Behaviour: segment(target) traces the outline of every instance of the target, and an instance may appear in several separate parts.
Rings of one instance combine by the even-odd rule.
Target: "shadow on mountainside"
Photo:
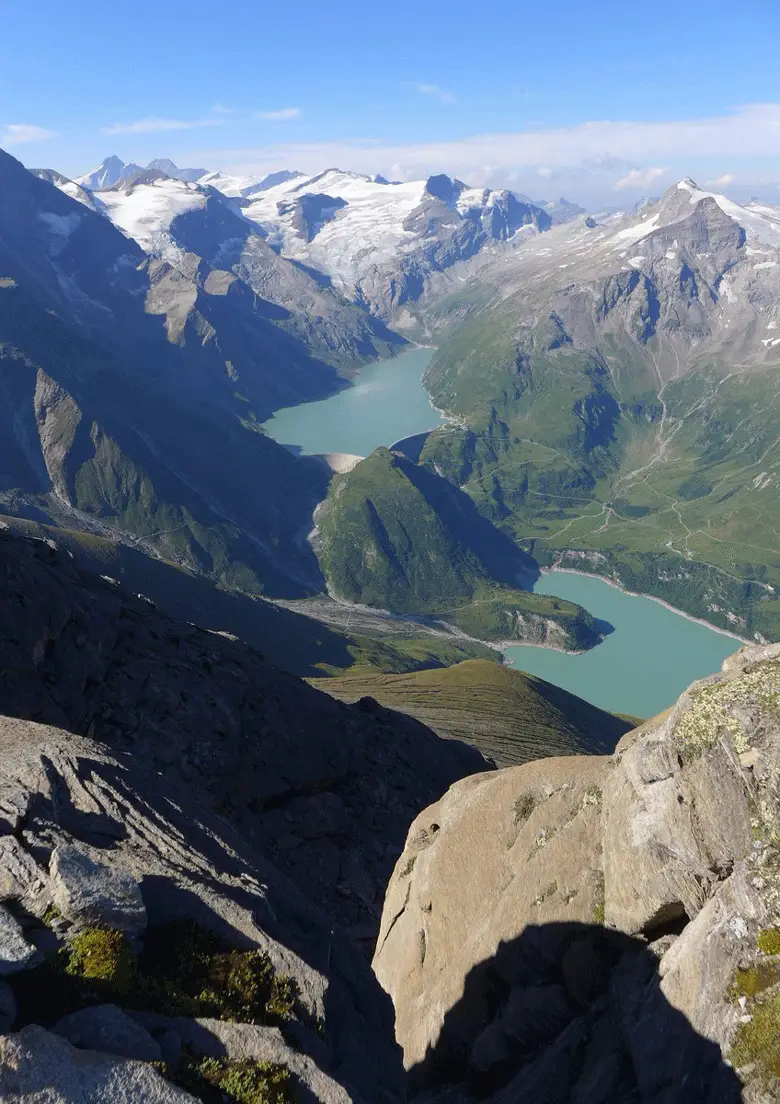
[[[551,923],[527,927],[518,939],[501,943],[495,955],[468,972],[460,1001],[445,1015],[439,1038],[409,1074],[412,1093],[423,1091],[437,1101],[444,1086],[459,1086],[453,1099],[460,1104],[489,1100],[497,1104],[736,1104],[742,1100],[742,1082],[723,1059],[719,1046],[698,1034],[684,1014],[669,1004],[660,987],[659,961],[676,933],[669,930],[651,949],[645,941],[593,924]]]

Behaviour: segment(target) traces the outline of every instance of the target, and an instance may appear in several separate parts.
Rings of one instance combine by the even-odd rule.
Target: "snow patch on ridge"
[[[175,218],[190,211],[201,209],[205,206],[208,197],[199,186],[171,179],[161,179],[149,184],[135,186],[127,191],[107,192],[101,193],[101,199],[112,222],[128,236],[133,239],[147,252],[161,256],[173,264],[180,262],[182,250],[173,242],[169,232],[171,224]]]

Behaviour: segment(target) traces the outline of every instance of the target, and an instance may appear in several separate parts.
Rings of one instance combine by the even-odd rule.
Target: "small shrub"
[[[526,792],[517,799],[514,804],[514,812],[515,824],[518,826],[528,820],[536,807],[537,803],[536,796],[530,792]]]
[[[285,1067],[268,1062],[230,1061],[225,1059],[199,1058],[186,1053],[175,1076],[176,1083],[196,1095],[207,1104],[223,1104],[226,1100],[230,1104],[295,1104],[297,1097],[290,1073]]]
[[[214,933],[203,930],[190,920],[167,925],[149,932],[141,962],[144,978],[143,1006],[171,1015],[205,1016],[233,1022],[260,1023],[287,1021],[296,1014],[297,990],[294,979],[276,972],[267,954],[254,950],[243,951],[229,948]]]
[[[15,993],[20,1004],[19,1023],[37,1022],[47,1025],[65,1014],[101,1001],[170,1016],[209,1017],[231,1022],[280,1025],[297,1015],[298,993],[294,979],[276,972],[267,954],[254,950],[238,950],[228,947],[217,936],[188,921],[149,929],[142,953],[137,958],[123,934],[110,929],[94,927],[75,934],[66,947],[48,956],[44,965],[26,972],[14,983]]]
[[[759,932],[758,939],[758,946],[761,951],[768,955],[776,955],[780,954],[780,929],[776,928],[768,928]]]

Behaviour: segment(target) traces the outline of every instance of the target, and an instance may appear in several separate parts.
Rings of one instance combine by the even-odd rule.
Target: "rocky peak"
[[[388,891],[373,968],[396,1007],[396,1033],[415,1078],[437,1100],[446,1100],[445,1085],[470,1085],[460,1100],[511,1104],[563,1099],[585,1104],[616,1100],[730,1102],[745,1101],[776,1101],[780,1089],[775,1052],[780,982],[780,645],[743,650],[726,663],[722,674],[693,685],[672,709],[625,736],[611,758],[550,759],[461,781],[413,823]]]
[[[466,186],[463,182],[442,173],[428,178],[425,186],[424,197],[437,199],[451,207],[455,204]]]

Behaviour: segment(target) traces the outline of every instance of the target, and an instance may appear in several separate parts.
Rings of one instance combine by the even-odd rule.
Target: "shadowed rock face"
[[[287,1067],[303,1102],[399,1102],[403,1095],[401,1062],[392,1037],[391,1010],[356,942],[346,936],[345,924],[370,941],[377,929],[381,893],[415,811],[465,773],[486,766],[481,756],[367,700],[349,708],[274,668],[236,638],[168,619],[143,597],[132,598],[111,581],[83,575],[53,543],[0,535],[0,945],[10,988],[0,994],[4,1025],[19,1031],[0,1042],[0,1099],[42,1101],[46,1083],[62,1104],[98,1104],[113,1085],[111,1100],[190,1100],[144,1065],[117,1061],[162,1053],[167,1063],[183,1046],[221,1061],[270,1061]],[[108,1008],[98,985],[83,1007],[70,1006],[50,978],[47,1000],[35,999],[37,971],[50,969],[41,957],[93,928],[110,929],[137,954],[162,926],[187,919],[228,946],[264,952],[276,974],[292,979],[297,994],[295,1019],[279,1028],[253,1022],[230,1024],[166,1014],[153,1006],[143,1020],[131,985],[112,990]]]
[[[41,540],[24,540],[0,531],[0,712],[87,735],[172,779],[193,787],[210,806],[232,819],[317,902],[345,924],[366,926],[370,939],[377,928],[384,889],[413,815],[460,776],[487,767],[482,755],[463,744],[441,740],[419,722],[384,709],[368,699],[348,707],[271,666],[256,652],[229,635],[206,631],[160,614],[145,598],[133,598],[111,582],[78,572],[67,555]],[[51,786],[64,788],[59,815],[75,834],[100,847],[122,836],[122,817],[77,813],[68,795],[70,782],[52,778]]]
[[[418,1083],[434,1091],[458,1081],[470,1086],[464,1099],[508,1101],[724,1101],[741,1099],[738,1080],[721,1059],[731,1053],[746,1082],[745,1101],[776,1100],[778,1088],[769,1029],[763,1044],[747,1029],[769,1016],[780,987],[775,953],[780,946],[780,856],[777,851],[780,765],[780,645],[742,651],[726,662],[723,674],[693,685],[673,709],[622,738],[613,757],[550,759],[462,780],[414,822],[388,890],[373,968],[396,1007],[396,1034]]]

